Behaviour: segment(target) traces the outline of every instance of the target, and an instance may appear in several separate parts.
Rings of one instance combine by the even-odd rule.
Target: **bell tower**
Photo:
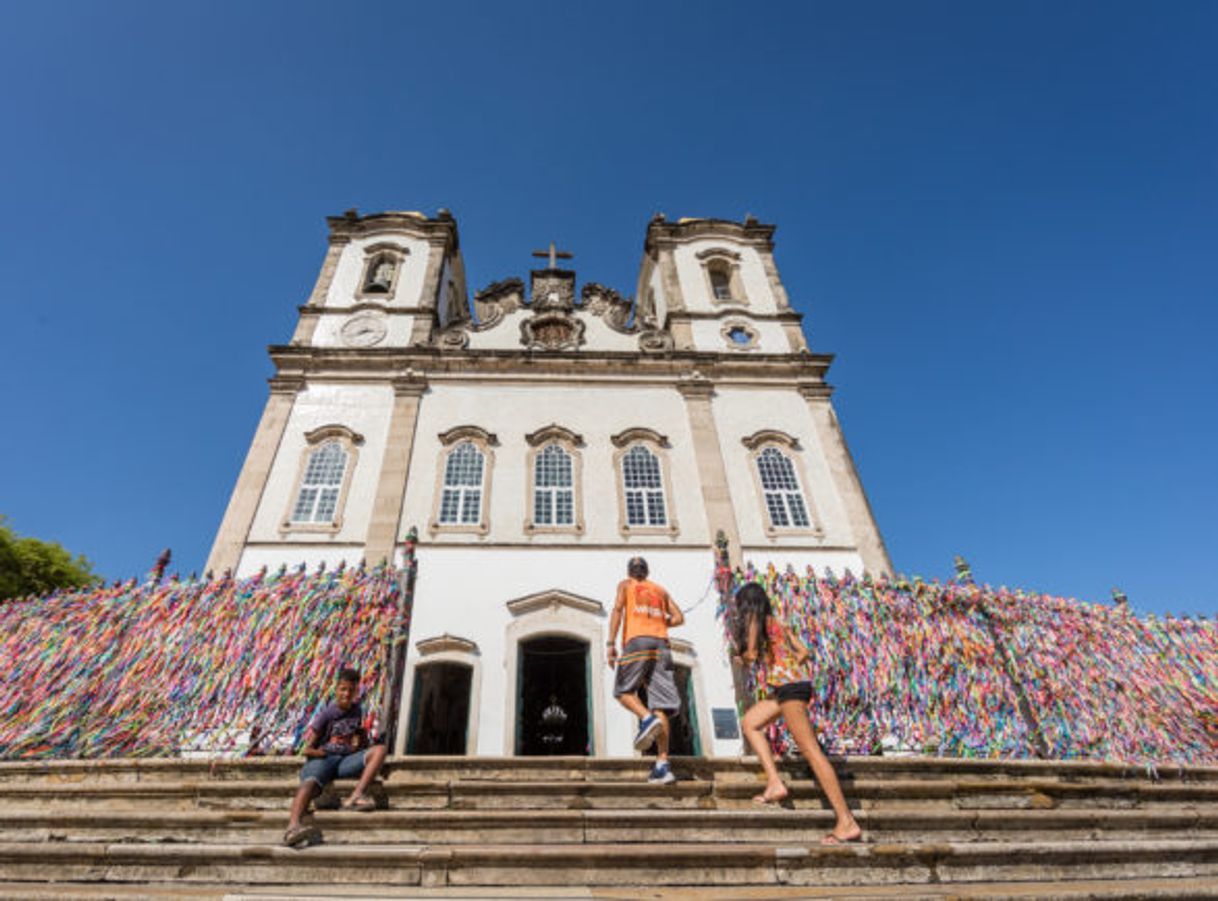
[[[329,219],[329,247],[311,296],[300,309],[300,317],[291,345],[312,347],[401,348],[431,341],[433,333],[470,317],[456,221],[448,211],[441,208],[433,219],[414,211],[394,211],[361,216],[355,209]]]
[[[773,258],[773,225],[762,224],[750,215],[743,223],[720,219],[684,218],[672,223],[659,213],[648,224],[638,290],[641,312],[672,333],[675,349],[722,353],[741,351],[786,354],[808,350],[800,324],[802,315],[792,310]]]

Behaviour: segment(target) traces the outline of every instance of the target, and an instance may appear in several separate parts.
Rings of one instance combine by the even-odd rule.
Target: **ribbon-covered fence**
[[[301,571],[204,581],[151,580],[0,603],[0,758],[146,756],[284,753],[298,741],[312,712],[331,695],[337,670],[346,665],[361,670],[365,709],[372,715],[379,704],[386,666],[386,645],[403,625],[398,570],[382,567],[311,573]]]
[[[720,617],[727,626],[734,587],[756,579],[769,591],[774,613],[799,633],[811,651],[809,674],[815,691],[810,709],[825,747],[841,753],[922,753],[945,756],[1086,758],[1139,763],[1218,763],[1218,622],[1204,619],[1137,617],[1124,605],[1108,606],[964,582],[878,581],[771,568],[723,574]],[[790,736],[777,727],[771,737],[779,752],[790,750]],[[758,696],[757,673],[746,675],[745,695]]]

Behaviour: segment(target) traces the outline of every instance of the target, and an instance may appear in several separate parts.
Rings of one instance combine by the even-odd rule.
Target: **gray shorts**
[[[614,689],[614,697],[637,692],[640,686],[646,685],[647,703],[650,709],[675,714],[680,710],[680,700],[675,682],[675,668],[667,640],[646,636],[632,638],[625,646],[617,666]]]

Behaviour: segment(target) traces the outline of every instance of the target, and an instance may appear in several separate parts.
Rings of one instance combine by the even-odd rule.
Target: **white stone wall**
[[[425,240],[403,234],[381,233],[352,239],[344,248],[325,302],[327,306],[345,307],[356,303],[366,256],[366,247],[387,243],[396,245],[408,251],[401,266],[393,295],[382,298],[387,305],[403,307],[417,306],[422,292],[429,256],[429,245]]]
[[[723,306],[714,302],[702,260],[698,259],[697,254],[715,248],[724,248],[740,254],[741,258],[738,262],[743,287],[747,297],[749,309],[755,313],[770,314],[779,312],[757,250],[749,245],[738,243],[728,238],[708,237],[677,245],[674,255],[679,281],[686,308],[690,311],[716,311]]]
[[[696,320],[691,323],[695,348],[736,354],[761,353],[779,354],[790,352],[790,343],[780,322],[768,321],[756,321],[751,318],[751,308],[739,307],[721,309],[719,318],[712,320]],[[722,334],[725,323],[739,322],[758,336],[756,345],[747,349],[739,349]]]
[[[605,642],[617,584],[624,576],[630,549],[596,550],[546,548],[501,550],[491,549],[430,548],[423,544],[419,553],[419,574],[410,640],[410,658],[418,663],[417,643],[446,634],[476,643],[481,668],[480,697],[472,699],[478,719],[477,746],[469,752],[485,755],[512,754],[515,741],[516,673],[510,663],[509,631],[514,619],[506,604],[510,600],[556,589],[600,602],[604,614],[597,616],[573,612],[565,608],[546,614],[542,632],[584,638],[586,631],[574,632],[573,623],[595,623],[597,640],[591,642],[593,688],[600,693],[593,715],[601,714],[602,744],[595,748],[596,756],[631,756],[636,721],[612,697],[613,675],[604,660]],[[699,729],[704,754],[729,755],[740,753],[740,741],[713,740],[712,707],[734,708],[734,690],[715,615],[716,597],[711,585],[715,562],[709,549],[701,550],[657,550],[646,553],[654,580],[665,586],[682,609],[692,608],[685,625],[670,634],[694,645],[692,674]],[[403,702],[403,723],[409,723],[411,680],[407,679]]]
[[[393,390],[388,384],[312,384],[297,395],[250,532],[248,542],[298,542],[320,548],[346,545],[347,560],[356,561],[361,556],[377,488],[393,402]],[[359,448],[342,513],[341,527],[335,533],[283,529],[283,524],[290,514],[307,445],[305,435],[327,424],[343,426],[363,436],[364,442]],[[301,559],[291,553],[284,562],[295,564]],[[247,559],[243,558],[241,570],[249,571]],[[323,558],[332,563],[335,555],[327,553]]]
[[[742,545],[774,548],[775,556],[785,560],[790,555],[786,548],[822,545],[826,547],[853,547],[855,543],[842,500],[832,480],[806,401],[793,389],[770,389],[718,386],[714,403],[714,412]],[[802,462],[803,490],[810,511],[823,528],[825,534],[819,540],[803,533],[769,537],[765,530],[767,521],[750,451],[741,440],[764,429],[780,430],[796,437],[800,449],[783,452]]]
[[[504,385],[434,383],[421,404],[414,453],[403,510],[403,522],[417,522],[425,535],[433,515],[444,450],[438,437],[454,427],[471,424],[496,435],[500,443],[495,449],[489,500],[489,534],[484,537],[467,533],[440,531],[432,537],[474,544],[514,543],[547,544],[708,544],[711,539],[703,510],[701,490],[684,401],[673,387],[626,386],[621,383],[565,385],[550,382]],[[583,501],[586,530],[582,535],[542,533],[530,538],[525,531],[531,481],[527,468],[529,448],[524,436],[553,423],[582,435],[586,446],[580,450],[583,463]],[[671,536],[624,537],[619,530],[619,505],[611,436],[634,427],[650,428],[668,437],[672,484],[666,487],[668,509],[679,525],[679,534]]]

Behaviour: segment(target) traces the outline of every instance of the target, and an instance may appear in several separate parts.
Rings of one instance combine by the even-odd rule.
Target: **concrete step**
[[[487,779],[463,779],[450,782],[403,779],[396,772],[377,789],[393,809],[537,810],[542,809],[748,809],[761,785],[755,772],[749,780],[683,780],[671,786],[651,786],[636,772],[634,780],[498,781]],[[1035,779],[954,779],[874,780],[862,777],[842,780],[843,789],[852,807],[923,810],[1046,809],[1150,809],[1163,805],[1218,809],[1218,784],[1116,780],[1080,782]],[[200,809],[285,810],[298,783],[295,778],[268,780],[242,779],[190,781],[156,780],[148,782],[13,782],[0,784],[0,811],[35,807],[58,810],[86,807],[119,810],[187,810]],[[818,787],[809,780],[789,780],[789,805],[796,809],[822,809],[827,805]]]
[[[873,780],[932,780],[1041,779],[1079,782],[1126,780],[1165,783],[1218,784],[1218,767],[1140,766],[1088,761],[984,760],[914,757],[833,757],[835,766],[840,775]],[[76,783],[94,782],[211,781],[293,779],[300,769],[301,759],[290,757],[220,759],[128,758],[93,760],[0,760],[0,785],[29,782]],[[396,779],[448,782],[474,778],[503,781],[634,781],[649,763],[643,758],[533,757],[398,757],[389,758],[386,771]],[[674,767],[688,778],[709,781],[751,780],[760,769],[755,758],[684,758],[674,758]],[[779,765],[794,777],[808,772],[806,765],[797,761],[783,761]]]
[[[827,810],[754,809],[746,810],[536,810],[532,811],[392,810],[363,814],[348,812],[319,812],[312,820],[324,830],[327,843],[335,845],[448,844],[717,843],[729,836],[734,843],[807,843],[830,830],[834,816]],[[1218,838],[1218,811],[1163,807],[1152,810],[1103,810],[933,811],[861,810],[856,815],[871,842],[968,842],[1032,839],[1044,841],[1186,838]],[[43,842],[277,844],[287,819],[282,812],[236,811],[147,812],[10,810],[0,820],[0,842]]]
[[[323,846],[298,851],[266,845],[220,844],[145,845],[90,843],[0,843],[0,880],[22,882],[54,880],[58,882],[177,883],[308,886],[332,883],[338,871],[348,885],[494,886],[713,885],[921,885],[950,883],[1182,877],[1218,879],[1218,840],[1192,840],[934,843],[901,843],[846,846],[741,844],[737,843],[643,845],[595,844],[565,845]]]
[[[853,901],[886,901],[896,898],[918,901],[983,898],[992,901],[1055,901],[1161,899],[1176,901],[1218,898],[1218,881],[1207,878],[1137,878],[1114,880],[995,882],[879,886],[783,886],[678,887],[632,886],[426,887],[384,884],[359,886],[345,884],[311,885],[304,891],[276,886],[213,884],[119,884],[58,883],[50,886],[0,881],[0,897],[12,901],[99,901],[103,899],[174,899],[178,901],[321,901],[386,901],[390,899],[539,899],[593,901],[753,901],[780,899],[849,899]]]

